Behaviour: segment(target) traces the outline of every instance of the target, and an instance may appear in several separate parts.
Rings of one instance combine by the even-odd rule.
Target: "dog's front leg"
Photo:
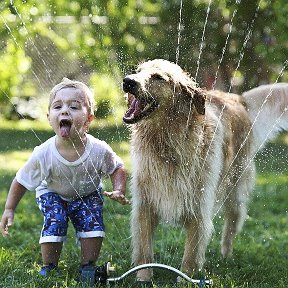
[[[205,252],[211,236],[213,228],[212,220],[206,219],[200,219],[201,217],[197,219],[191,220],[186,223],[185,226],[187,233],[184,255],[183,257],[181,270],[189,275],[202,269],[203,265],[205,261]]]
[[[153,262],[153,236],[155,228],[158,222],[157,217],[148,204],[144,203],[136,205],[138,206],[133,207],[132,212],[131,233],[132,231],[132,260],[135,266],[139,265]],[[150,281],[153,275],[152,269],[145,269],[137,271],[137,279],[140,281]]]

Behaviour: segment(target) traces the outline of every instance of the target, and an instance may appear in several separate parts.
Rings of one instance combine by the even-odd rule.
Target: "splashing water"
[[[239,68],[242,60],[244,56],[244,51],[252,35],[252,31],[257,17],[259,12],[260,5],[262,0],[260,0],[257,7],[253,18],[249,27],[239,54],[239,59],[235,70],[229,86],[228,92],[230,92],[233,84],[233,80],[237,71]],[[219,186],[224,182],[228,175],[231,168],[239,153],[248,139],[248,138],[251,133],[256,121],[257,121],[258,117],[262,110],[264,105],[267,100],[272,94],[272,87],[262,104],[259,108],[259,110],[252,124],[250,129],[247,134],[240,148],[236,153],[230,165]],[[271,129],[270,133],[266,137],[261,145],[257,149],[257,150],[246,166],[242,173],[239,177],[237,182],[234,184],[233,189],[237,185],[245,171],[248,169],[249,165],[253,160],[255,155],[261,150],[269,135],[280,120],[283,115],[286,111],[285,109],[278,118]],[[278,83],[280,77],[282,77],[285,70],[288,64],[288,60],[286,60],[283,65],[274,84]],[[222,55],[217,69],[215,80],[212,87],[214,89],[220,64],[222,62],[224,53],[225,53],[224,48],[226,49],[227,37],[226,40],[225,45],[222,51]],[[232,23],[237,11],[235,9],[230,23]],[[216,214],[218,214],[223,206],[223,203],[218,210]],[[222,117],[223,113],[224,107],[223,107],[219,117]],[[242,0],[237,0],[236,3],[239,4]],[[224,201],[228,198],[231,192],[230,192]],[[229,34],[232,30],[231,24]],[[209,147],[207,154],[208,155],[210,149]],[[203,163],[202,170],[205,168]],[[213,136],[211,142],[212,142],[214,137]],[[217,129],[216,127],[214,135]],[[207,159],[207,155],[206,155],[205,159]]]
[[[212,0],[209,0],[209,3],[207,9],[205,21],[202,33],[202,37],[201,39],[199,53],[197,61],[197,65],[196,72],[194,78],[196,82],[197,80],[198,73],[200,66],[200,61],[202,54],[205,41],[205,37],[206,27],[208,22],[208,18],[210,13],[211,5]]]
[[[3,16],[1,14],[1,18],[5,26],[8,31],[9,35],[11,35],[11,37],[13,40],[13,41],[18,48],[22,48],[17,41],[17,40],[13,34],[13,33],[7,22]],[[35,73],[33,69],[32,68],[32,73],[35,78],[37,79],[38,83],[40,86],[41,88],[41,84],[42,85],[40,80],[36,73]]]
[[[27,38],[29,43],[33,44],[32,45],[35,49],[37,51],[38,55],[42,62],[44,66],[45,68],[46,66],[46,71],[50,80],[51,80],[51,77],[50,72],[48,68],[48,66],[43,58],[42,56],[41,58],[41,54],[34,42],[32,38],[29,36],[29,32],[23,19],[20,13],[19,13],[17,8],[14,4],[13,0],[10,0],[10,5],[12,6],[20,20],[25,30],[25,31],[28,36]],[[36,73],[32,70],[33,75],[34,75],[37,80],[40,87],[42,87],[42,84]],[[9,29],[9,30],[12,34],[11,29]],[[16,43],[18,46],[19,48],[19,44],[17,44],[17,40]],[[51,82],[52,84],[52,81]]]
[[[239,58],[236,69],[235,68],[233,76],[230,82],[230,86],[229,87],[228,92],[230,92],[233,84],[233,82],[235,78],[236,73],[240,66],[240,64],[244,56],[244,51],[246,47],[248,42],[250,39],[252,35],[252,31],[255,23],[255,21],[257,18],[260,6],[262,0],[260,0],[257,7],[253,18],[251,24],[250,24],[242,46],[239,54]]]
[[[238,10],[238,8],[236,8],[233,12],[229,25],[229,31],[226,37],[225,43],[223,49],[222,48],[222,53],[220,58],[218,62],[218,67],[217,65],[216,73],[214,79],[214,81],[212,85],[212,91],[213,89],[214,91],[217,80],[220,67],[223,61],[225,52],[226,52],[228,42],[232,31],[234,18]],[[241,0],[237,0],[236,3],[236,4],[240,4],[241,2]]]
[[[178,64],[180,52],[180,43],[181,37],[182,21],[182,14],[183,4],[183,0],[181,0],[180,5],[179,15],[178,32],[177,42],[176,55],[176,64]]]
[[[206,13],[206,16],[203,28],[201,41],[200,44],[199,55],[198,55],[196,72],[194,78],[196,83],[197,80],[198,72],[200,68],[200,60],[202,55],[205,39],[206,26],[207,26],[209,14],[210,14],[211,0],[209,0],[209,2]],[[188,116],[187,118],[186,129],[187,131],[189,128],[189,124],[191,116],[192,109],[193,99],[191,99],[190,104]]]

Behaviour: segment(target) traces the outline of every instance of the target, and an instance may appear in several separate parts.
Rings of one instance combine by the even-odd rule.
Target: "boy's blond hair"
[[[74,88],[81,90],[82,92],[85,96],[87,100],[88,104],[88,111],[90,115],[94,115],[95,105],[94,97],[92,91],[83,82],[67,79],[69,78],[64,77],[61,82],[54,86],[51,91],[49,95],[49,101],[48,110],[50,110],[50,107],[55,97],[57,92],[58,92],[62,89],[71,87]]]

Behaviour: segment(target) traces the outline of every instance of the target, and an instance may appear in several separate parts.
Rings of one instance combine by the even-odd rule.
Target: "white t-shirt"
[[[31,191],[36,191],[36,197],[49,192],[54,192],[58,194],[65,200],[71,200],[78,197],[82,197],[88,195],[102,187],[102,183],[101,179],[105,176],[111,175],[115,170],[123,165],[122,161],[107,143],[87,134],[87,143],[83,155],[77,160],[73,162],[68,161],[61,156],[57,150],[55,144],[56,136],[52,137],[42,144],[36,147],[28,160],[25,164],[16,174],[16,180],[26,188]]]

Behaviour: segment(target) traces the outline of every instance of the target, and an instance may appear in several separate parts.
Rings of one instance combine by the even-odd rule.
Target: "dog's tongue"
[[[140,104],[138,100],[135,97],[132,101],[130,106],[128,110],[125,114],[125,118],[128,119],[132,119],[139,115],[141,112]]]
[[[63,124],[60,128],[60,133],[62,137],[69,137],[70,133],[71,125],[70,125],[67,123]]]

